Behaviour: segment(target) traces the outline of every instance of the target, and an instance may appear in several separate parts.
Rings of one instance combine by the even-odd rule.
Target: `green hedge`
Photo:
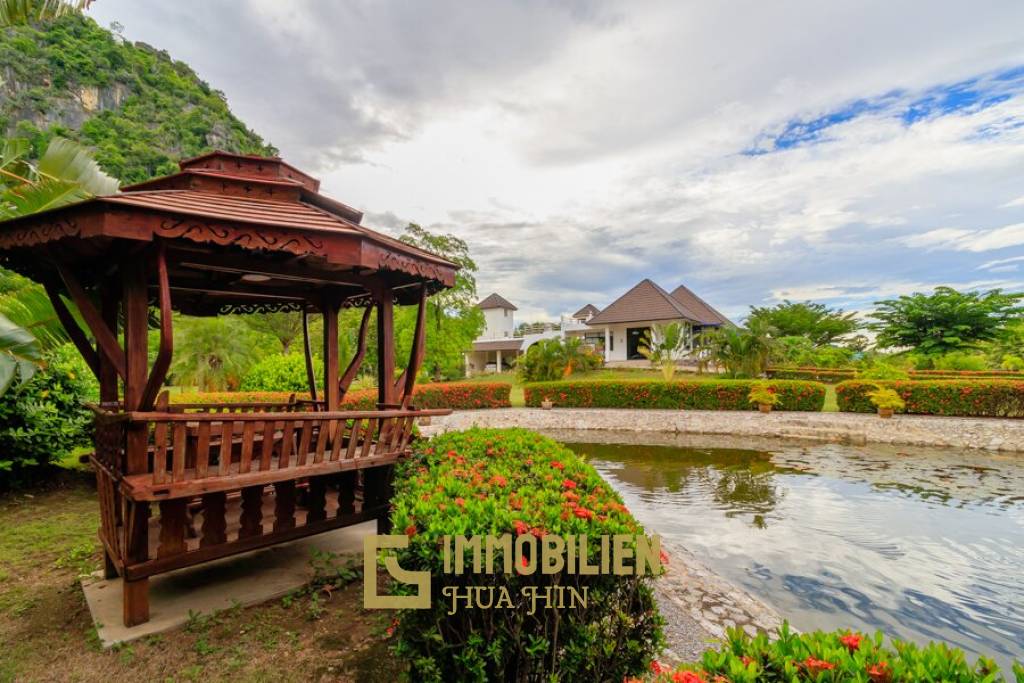
[[[941,681],[953,683],[1001,683],[1007,680],[991,658],[979,658],[972,666],[962,650],[933,642],[923,646],[899,640],[886,641],[880,631],[871,636],[849,631],[795,633],[784,623],[772,637],[764,633],[751,637],[738,628],[730,629],[722,645],[704,653],[701,662],[672,668],[653,662],[651,683],[711,683],[721,681],[744,683],[787,681],[793,682],[856,681],[883,683],[922,681]],[[1014,664],[1013,678],[1024,682],[1024,667]],[[629,679],[624,683],[639,683],[639,679]]]
[[[878,387],[893,388],[906,402],[905,413],[931,415],[986,417],[1024,417],[1024,381],[992,380],[930,380],[884,381],[853,380],[840,383],[835,387],[839,410],[845,412],[873,412],[877,411],[866,394]]]
[[[767,372],[769,377],[775,379],[790,379],[820,381],[830,383],[857,379],[860,371],[854,368],[780,367],[772,367]],[[974,371],[940,370],[908,370],[907,375],[913,380],[964,379],[993,379],[1024,380],[1024,372],[996,370]]]
[[[413,404],[418,408],[448,408],[461,410],[470,409],[510,407],[510,384],[497,382],[491,383],[463,382],[459,383],[437,383],[416,385],[413,396]],[[293,396],[308,399],[309,393],[285,392],[242,391],[238,392],[184,392],[170,395],[171,403],[217,404],[222,403],[285,403]],[[378,396],[376,388],[349,392],[342,403],[343,409],[366,410],[375,410]]]
[[[410,536],[409,547],[396,553],[403,569],[432,573],[432,607],[400,611],[395,626],[397,655],[409,663],[411,681],[622,681],[625,676],[642,673],[662,643],[662,620],[655,605],[652,576],[597,574],[523,572],[518,569],[504,572],[504,557],[499,549],[494,573],[446,573],[441,549],[444,536],[504,535],[536,537],[523,539],[539,545],[546,536],[588,535],[591,565],[596,563],[600,535],[643,534],[643,529],[593,467],[556,441],[522,429],[475,429],[445,434],[419,444],[413,456],[398,467],[391,519],[396,532]],[[463,593],[473,586],[507,588],[512,607],[485,609],[464,607],[449,616],[451,598],[443,595],[443,587],[456,586]],[[554,586],[587,588],[586,605],[558,609],[539,607],[530,615],[531,600],[523,595],[523,588],[542,590]],[[395,592],[415,592],[415,588],[401,583]]]
[[[749,402],[748,395],[753,386],[763,382],[756,380],[698,380],[666,382],[658,381],[567,381],[525,384],[524,389],[526,406],[538,407],[544,399],[551,400],[556,407],[597,408],[726,410],[755,410],[756,406]],[[774,409],[789,411],[822,411],[827,388],[817,382],[776,380],[767,383],[781,399]]]

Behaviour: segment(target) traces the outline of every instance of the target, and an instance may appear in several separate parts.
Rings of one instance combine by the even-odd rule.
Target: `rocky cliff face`
[[[53,135],[63,135],[95,147],[97,158],[107,171],[127,183],[174,171],[177,159],[217,148],[246,153],[271,153],[275,151],[231,113],[222,95],[200,79],[189,66],[144,43],[130,43],[85,17],[74,16],[36,27],[20,27],[0,32],[0,129],[7,137],[27,137],[41,151]]]

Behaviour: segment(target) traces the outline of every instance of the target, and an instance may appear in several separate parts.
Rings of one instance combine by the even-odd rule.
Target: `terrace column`
[[[605,326],[604,331],[605,335],[604,354],[604,358],[605,362],[610,362],[610,328],[607,326]]]
[[[502,353],[500,349],[496,351],[496,364],[497,372],[500,373],[502,368]]]

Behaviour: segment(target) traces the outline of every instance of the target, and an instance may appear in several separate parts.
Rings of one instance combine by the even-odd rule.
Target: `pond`
[[[671,543],[684,546],[711,569],[766,602],[800,630],[854,628],[917,641],[943,640],[974,654],[992,655],[1007,672],[1011,659],[1024,660],[1024,455],[991,454],[943,449],[915,449],[879,446],[797,445],[716,437],[664,436],[657,445],[630,443],[638,435],[588,432],[551,434],[585,457],[612,483],[641,522]]]

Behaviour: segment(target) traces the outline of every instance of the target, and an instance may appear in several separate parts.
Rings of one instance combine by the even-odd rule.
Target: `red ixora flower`
[[[652,660],[650,666],[651,672],[657,675],[663,673],[668,671],[660,662],[656,660]]]
[[[672,674],[672,679],[673,683],[706,683],[705,679],[698,674],[692,671],[680,671]]]
[[[564,465],[558,461],[553,461],[551,464],[552,467],[559,470],[563,470],[564,469]]]
[[[867,673],[870,679],[874,683],[888,683],[891,679],[891,672],[889,671],[887,662],[882,661],[867,668]]]
[[[405,534],[410,537],[414,536],[417,532],[416,526],[411,524],[405,530]]]
[[[562,487],[566,489],[575,489],[577,486],[576,482],[570,479],[565,479],[562,483]]]
[[[852,633],[840,637],[840,642],[852,653],[859,649],[862,638],[860,634]]]
[[[460,507],[464,507],[465,505],[465,500],[461,497],[456,497],[454,501],[455,504]]]
[[[514,527],[517,536],[529,532],[529,526],[521,520],[514,520]]]
[[[835,664],[826,660],[822,660],[811,657],[808,657],[804,660],[803,665],[811,675],[816,675],[821,672],[831,670],[835,668]]]

